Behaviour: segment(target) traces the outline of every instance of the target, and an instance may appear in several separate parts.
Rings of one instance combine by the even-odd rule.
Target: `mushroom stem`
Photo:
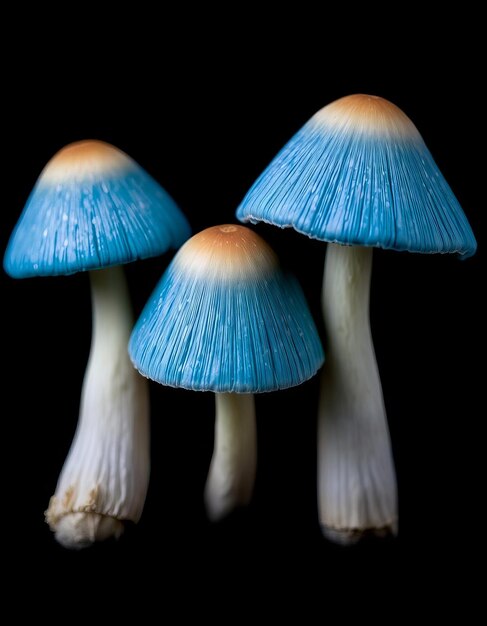
[[[383,395],[371,335],[369,317],[369,297],[372,262],[372,248],[356,247],[328,244],[325,266],[322,300],[323,313],[328,337],[327,359],[322,374],[318,424],[318,499],[320,520],[324,536],[339,543],[354,543],[366,534],[384,535],[397,532],[397,488]]]
[[[205,490],[205,501],[208,517],[213,521],[217,521],[228,515],[234,508],[247,505],[251,498],[255,481],[257,452],[256,447],[256,428],[254,396],[250,394],[216,393],[216,413],[214,450]]]
[[[90,272],[93,309],[92,345],[82,390],[79,420],[74,440],[58,481],[55,494],[51,499],[46,514],[46,520],[56,535],[56,539],[65,547],[79,549],[112,536],[118,537],[123,533],[123,520],[138,521],[142,512],[148,485],[149,471],[149,402],[147,381],[136,372],[129,359],[127,347],[132,325],[132,316],[128,290],[122,268],[113,268]]]

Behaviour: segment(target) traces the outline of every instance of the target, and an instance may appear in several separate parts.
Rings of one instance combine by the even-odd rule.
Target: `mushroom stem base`
[[[372,248],[354,247],[328,244],[324,275],[322,307],[328,338],[327,359],[322,373],[318,425],[318,500],[320,520],[324,536],[339,543],[354,543],[366,535],[395,534],[397,529],[397,487],[386,415],[378,369],[375,356],[369,322],[369,297],[372,262]]]
[[[102,541],[112,537],[117,539],[124,533],[124,524],[120,521],[112,517],[93,513],[76,512],[63,516],[58,522],[56,526],[55,533],[56,540],[64,547],[70,549],[79,550],[90,546],[97,541]]]
[[[217,521],[223,518],[238,507],[247,505],[250,501],[252,494],[255,480],[257,455],[256,448],[256,428],[254,396],[249,394],[218,393],[216,397],[216,409],[215,440],[214,449],[205,490],[205,503],[208,516],[211,521]]]

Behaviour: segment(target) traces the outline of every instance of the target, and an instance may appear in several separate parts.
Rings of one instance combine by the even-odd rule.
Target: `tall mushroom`
[[[278,154],[249,190],[236,213],[241,221],[266,222],[283,228],[291,227],[308,237],[328,242],[323,285],[323,313],[328,335],[328,358],[322,377],[318,440],[318,495],[320,518],[324,534],[340,543],[354,542],[366,533],[382,534],[395,531],[397,526],[396,483],[382,392],[371,336],[368,311],[372,256],[372,247],[427,253],[457,253],[466,257],[475,253],[476,241],[464,213],[411,120],[394,104],[377,96],[353,95],[335,101],[315,114]]]
[[[323,352],[316,329],[297,281],[280,270],[275,254],[259,236],[247,228],[235,225],[223,225],[209,228],[192,237],[179,251],[161,279],[134,328],[129,345],[129,353],[136,368],[144,375],[162,384],[197,391],[213,391],[216,395],[215,447],[205,492],[205,499],[208,515],[213,520],[221,519],[236,507],[247,504],[251,498],[256,470],[256,432],[253,394],[296,386],[314,375],[323,362]]]
[[[93,311],[92,347],[83,384],[79,421],[74,440],[46,514],[46,519],[59,542],[68,548],[82,548],[96,541],[122,534],[124,520],[138,521],[142,512],[149,479],[149,401],[146,381],[134,370],[128,356],[127,347],[132,325],[132,315],[127,285],[120,264],[161,254],[171,247],[178,247],[189,235],[188,223],[171,198],[136,162],[115,147],[99,141],[84,141],[66,146],[50,160],[39,177],[9,242],[4,261],[5,272],[16,278],[61,275],[90,270]]]

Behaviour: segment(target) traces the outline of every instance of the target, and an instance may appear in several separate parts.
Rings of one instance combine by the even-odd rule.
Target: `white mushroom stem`
[[[255,409],[254,396],[250,394],[218,393],[216,397],[216,414],[214,450],[205,490],[205,501],[208,517],[213,521],[218,521],[238,507],[247,505],[250,501],[252,495],[255,479],[257,454]]]
[[[55,494],[51,499],[45,516],[58,541],[65,547],[79,549],[111,536],[119,537],[123,531],[123,523],[126,519],[137,523],[141,515],[147,491],[149,475],[149,402],[147,381],[136,372],[129,359],[127,347],[132,325],[132,316],[127,286],[122,269],[117,267],[90,272],[93,309],[93,330],[91,350],[83,384],[79,420],[74,440],[58,481]]]
[[[318,425],[318,498],[320,521],[324,535],[338,543],[353,543],[366,534],[384,535],[397,532],[397,489],[384,401],[371,335],[369,317],[369,296],[373,248],[342,246],[328,243],[325,267],[322,299],[323,313],[328,339],[327,359],[322,375]]]

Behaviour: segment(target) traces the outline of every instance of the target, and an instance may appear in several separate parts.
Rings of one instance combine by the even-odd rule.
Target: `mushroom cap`
[[[397,106],[380,97],[359,94],[342,98],[319,110],[283,148],[251,187],[237,210],[238,219],[245,222],[265,222],[281,227],[290,227],[312,238],[334,243],[427,253],[457,253],[468,257],[476,251],[476,241],[464,212],[438,168],[414,124]]]
[[[7,273],[16,278],[67,274],[117,265],[162,254],[170,248],[178,246],[190,236],[189,224],[175,203],[156,181],[125,153],[111,145],[100,141],[89,140],[70,144],[59,151],[47,164],[38,179],[8,244],[4,259],[4,266]]]
[[[248,393],[271,391],[298,385],[313,376],[323,363],[324,357],[319,337],[298,282],[280,270],[275,254],[265,242],[250,229],[237,225],[223,225],[209,228],[192,237],[178,252],[157,286],[135,326],[129,344],[129,353],[136,368],[144,375],[164,385],[202,391]]]

